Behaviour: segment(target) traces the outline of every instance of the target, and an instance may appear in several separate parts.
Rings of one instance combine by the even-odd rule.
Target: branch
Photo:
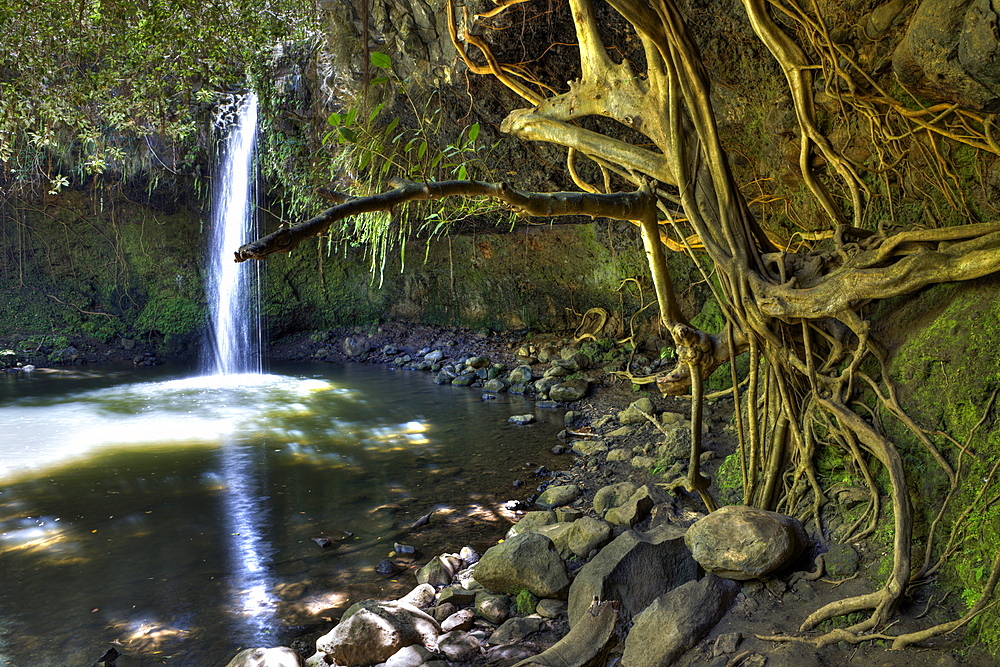
[[[240,262],[252,259],[264,260],[271,254],[289,252],[304,240],[322,234],[336,222],[361,213],[390,210],[395,206],[416,200],[437,199],[452,196],[479,197],[492,197],[508,204],[519,213],[530,216],[547,217],[583,215],[621,220],[640,220],[655,213],[655,196],[648,190],[609,194],[557,192],[553,193],[537,193],[515,190],[505,183],[488,183],[476,181],[449,181],[422,183],[395,180],[393,190],[365,197],[353,198],[328,209],[311,219],[289,228],[280,229],[262,238],[243,245],[235,252],[235,261]]]

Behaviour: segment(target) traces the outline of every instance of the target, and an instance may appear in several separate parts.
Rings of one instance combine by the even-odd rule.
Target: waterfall
[[[235,263],[232,256],[236,249],[257,236],[255,148],[256,144],[258,104],[256,95],[251,92],[220,108],[213,128],[225,136],[213,181],[210,240],[208,258],[207,293],[210,317],[210,340],[202,363],[207,373],[219,375],[261,372],[261,328],[259,302],[259,262]]]

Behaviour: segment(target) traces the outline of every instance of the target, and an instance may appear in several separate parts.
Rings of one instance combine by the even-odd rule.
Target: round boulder
[[[583,397],[587,392],[589,388],[589,383],[586,379],[579,378],[560,383],[553,386],[549,389],[549,395],[552,400],[563,402],[569,402],[577,400]]]
[[[405,603],[367,600],[356,604],[349,608],[339,624],[316,642],[317,651],[325,654],[339,665],[352,666],[369,665],[384,662],[404,647],[433,642],[440,633],[440,626],[434,618],[413,606]]]
[[[484,553],[475,570],[474,579],[488,590],[500,593],[509,593],[525,588],[540,598],[562,597],[570,584],[565,565],[559,556],[551,539],[535,533],[523,532],[491,548]]]
[[[751,507],[734,505],[723,507],[696,522],[686,531],[685,542],[694,558],[705,570],[722,578],[741,581],[761,577],[784,566],[801,553],[807,538],[801,523],[795,518]]]

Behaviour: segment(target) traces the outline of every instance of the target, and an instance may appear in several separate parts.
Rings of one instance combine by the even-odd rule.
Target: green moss
[[[525,588],[519,588],[514,595],[515,608],[518,614],[522,616],[526,616],[534,613],[539,601],[538,597]]]

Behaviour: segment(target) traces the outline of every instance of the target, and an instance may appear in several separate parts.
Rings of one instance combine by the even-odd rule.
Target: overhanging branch
[[[263,260],[272,254],[289,252],[304,240],[322,234],[338,221],[363,213],[391,210],[395,206],[414,200],[438,199],[453,196],[476,197],[490,197],[504,202],[523,215],[541,217],[580,215],[638,221],[656,214],[656,199],[652,192],[642,189],[632,192],[605,194],[562,192],[550,193],[525,192],[514,189],[505,183],[490,183],[475,181],[448,181],[425,183],[394,181],[389,184],[395,186],[394,190],[365,197],[352,198],[328,209],[311,219],[291,227],[280,229],[262,238],[243,245],[235,252],[235,261],[240,262],[252,259]]]

